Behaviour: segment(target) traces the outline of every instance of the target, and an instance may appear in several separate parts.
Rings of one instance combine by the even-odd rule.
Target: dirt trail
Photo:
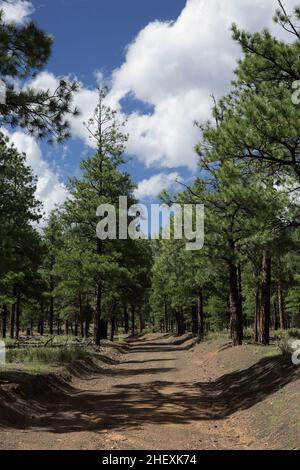
[[[222,374],[213,361],[216,353],[209,356],[210,364],[205,366],[203,358],[195,361],[195,357],[189,349],[190,341],[179,345],[171,344],[166,337],[149,336],[131,343],[129,352],[122,357],[120,364],[110,365],[100,369],[95,368],[84,378],[74,378],[72,386],[52,396],[45,396],[38,401],[38,411],[22,429],[6,428],[0,430],[0,448],[5,449],[125,449],[182,449],[186,450],[199,449],[255,449],[263,448],[261,443],[256,441],[244,420],[239,421],[239,411],[232,413],[223,413],[226,406],[219,397],[216,401],[216,391],[213,387],[214,380]]]

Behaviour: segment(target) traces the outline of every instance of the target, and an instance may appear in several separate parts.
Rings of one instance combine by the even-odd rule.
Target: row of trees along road
[[[280,2],[274,19],[289,36],[285,43],[267,32],[250,34],[232,26],[233,38],[241,45],[243,56],[237,67],[231,92],[218,101],[214,100],[211,121],[198,124],[200,141],[196,148],[199,159],[199,175],[191,187],[181,185],[182,191],[174,195],[164,192],[160,197],[167,203],[205,203],[205,248],[200,251],[186,251],[184,240],[99,240],[96,235],[96,209],[101,204],[112,204],[118,209],[119,195],[128,196],[129,205],[135,203],[133,180],[123,169],[126,137],[114,111],[106,105],[106,90],[100,90],[94,116],[85,124],[96,152],[81,162],[81,177],[69,179],[70,196],[64,204],[52,212],[43,230],[36,226],[42,215],[42,205],[36,198],[36,180],[23,155],[19,154],[2,133],[0,137],[0,289],[1,335],[19,339],[20,332],[27,328],[42,335],[62,333],[93,337],[97,346],[104,337],[113,340],[117,330],[134,333],[147,327],[180,334],[191,331],[200,337],[208,330],[228,330],[235,346],[242,344],[246,327],[251,328],[254,340],[267,346],[270,340],[270,329],[300,328],[299,190],[300,162],[299,149],[300,107],[292,103],[293,82],[300,79],[300,32],[296,24],[300,17],[300,7],[289,16]],[[79,114],[72,104],[72,99],[77,90],[77,84],[62,80],[54,93],[27,88],[20,91],[13,86],[17,79],[30,81],[45,65],[51,53],[52,39],[32,23],[22,26],[6,24],[0,16],[0,77],[6,82],[8,90],[6,105],[0,105],[0,125],[19,127],[41,139],[64,141],[70,136],[67,116]]]
[[[2,337],[6,336],[8,319],[10,318],[10,337],[19,337],[21,312],[25,301],[29,312],[35,311],[35,303],[43,303],[42,293],[46,288],[44,281],[40,274],[40,268],[45,252],[45,247],[39,232],[32,227],[41,217],[41,204],[35,198],[36,180],[30,168],[26,165],[25,156],[19,154],[1,132],[0,137],[0,289],[1,323]],[[78,85],[61,80],[53,95],[48,91],[38,91],[31,88],[19,89],[16,85],[19,81],[30,80],[44,67],[51,53],[52,39],[31,22],[23,26],[4,22],[2,11],[0,11],[0,79],[6,83],[6,103],[0,105],[0,126],[20,127],[39,138],[62,141],[69,136],[69,126],[66,117],[70,114],[76,115],[78,111],[72,107],[72,94]]]
[[[300,16],[300,8],[295,9],[294,15],[288,15],[280,1],[274,20],[291,36],[284,42],[267,32],[251,34],[240,30],[235,24],[232,29],[234,38],[240,45],[244,54],[235,73],[236,77],[231,93],[213,104],[213,121],[199,125],[202,133],[201,141],[196,149],[199,156],[200,176],[193,186],[188,188],[175,198],[176,202],[204,203],[206,207],[206,236],[205,249],[198,253],[186,253],[181,242],[175,241],[170,244],[162,242],[155,257],[151,303],[157,315],[167,326],[177,318],[178,332],[191,316],[194,320],[194,331],[202,332],[204,316],[210,328],[230,328],[234,345],[242,344],[244,326],[253,326],[255,340],[263,344],[268,344],[270,340],[270,326],[283,329],[289,326],[299,327],[299,209],[299,178],[300,170],[299,141],[300,108],[292,102],[293,82],[300,79],[299,49],[300,45],[300,33],[296,23]],[[171,195],[165,194],[165,200],[175,202]]]

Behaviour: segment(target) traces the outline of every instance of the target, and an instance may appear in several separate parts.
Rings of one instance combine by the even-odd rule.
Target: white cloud
[[[34,12],[34,8],[31,1],[23,0],[8,0],[6,1],[0,1],[0,8],[4,13],[4,21],[8,23],[9,22],[14,22],[22,24],[27,20],[28,16]]]
[[[41,150],[39,146],[32,137],[18,131],[10,134],[6,131],[2,129],[2,130],[9,138],[11,142],[15,145],[19,152],[24,152],[26,155],[26,163],[33,169],[33,173],[38,177],[36,196],[43,204],[46,215],[48,215],[52,209],[54,209],[56,204],[62,204],[68,196],[68,192],[64,184],[60,182],[58,176],[50,167],[47,162],[43,160]]]
[[[169,168],[185,166],[192,170],[196,170],[197,162],[194,150],[195,145],[199,139],[199,130],[193,125],[194,121],[200,117],[209,116],[209,110],[211,106],[211,99],[209,95],[206,96],[201,90],[191,89],[189,92],[167,97],[157,105],[153,114],[149,115],[145,114],[133,113],[128,117],[127,128],[129,135],[129,139],[127,147],[128,153],[134,155],[148,167],[156,167]]]
[[[120,119],[128,118],[127,129],[129,136],[127,152],[149,167],[172,169],[184,166],[192,170],[197,169],[197,157],[193,149],[200,137],[199,131],[193,124],[195,120],[204,121],[210,117],[212,105],[212,92],[217,98],[229,90],[234,68],[241,53],[239,46],[231,38],[230,27],[234,21],[242,28],[252,31],[259,31],[266,27],[283,37],[283,31],[273,24],[272,18],[277,5],[277,0],[231,0],[227,3],[222,0],[187,0],[186,5],[175,22],[164,22],[156,21],[148,24],[128,47],[124,63],[112,73],[111,91],[108,97],[108,103],[118,110]],[[90,119],[97,104],[97,90],[86,89],[83,85],[81,91],[76,95],[74,104],[81,110],[81,116],[75,119],[71,118],[71,127],[73,134],[92,146],[82,122]],[[133,112],[126,116],[122,111],[122,99],[132,97],[151,107],[151,112]],[[58,85],[58,78],[47,72],[43,72],[34,80],[33,85],[53,89]],[[289,0],[289,11],[297,4],[299,0]],[[96,80],[103,80],[103,74],[96,71]]]
[[[171,23],[153,22],[144,28],[128,48],[125,61],[121,67],[113,73],[112,95],[118,103],[128,95],[153,106],[155,111],[151,114],[142,114],[134,113],[129,116],[128,126],[130,137],[128,144],[128,151],[135,155],[148,166],[154,165],[169,168],[184,165],[192,169],[196,168],[196,158],[193,147],[199,139],[199,131],[193,127],[193,120],[205,120],[209,118],[212,105],[211,96],[212,92],[218,97],[227,92],[236,66],[236,60],[240,55],[240,49],[231,38],[230,27],[234,21],[242,28],[252,31],[258,31],[265,27],[274,28],[272,18],[277,4],[277,0],[231,0],[227,3],[223,0],[188,0],[185,7],[177,20]],[[298,0],[290,1],[289,8],[297,4]]]
[[[168,190],[172,189],[175,185],[180,176],[177,172],[173,172],[168,174],[164,173],[157,174],[148,179],[145,179],[138,184],[138,187],[135,192],[135,197],[138,199],[144,199],[148,198],[157,197],[164,189]]]

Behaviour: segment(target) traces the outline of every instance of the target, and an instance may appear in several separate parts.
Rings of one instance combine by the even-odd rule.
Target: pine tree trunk
[[[74,336],[77,337],[78,337],[78,319],[76,315],[74,322]]]
[[[16,309],[16,302],[14,302],[11,309],[10,328],[10,338],[13,339],[14,337],[15,331],[15,327]],[[13,297],[16,298],[17,296],[17,287],[18,286],[14,285],[13,290]]]
[[[69,322],[67,319],[65,322],[65,335],[68,336],[69,336]]]
[[[242,292],[242,279],[241,266],[242,265],[238,264],[237,269],[237,279],[238,291],[239,309],[241,317],[241,321],[243,324],[243,311]],[[242,340],[244,339],[243,326],[241,329],[241,336]]]
[[[2,311],[2,338],[5,339],[6,337],[7,326],[8,310],[6,305],[4,305]]]
[[[100,345],[101,337],[101,327],[102,305],[102,281],[98,280],[96,287],[96,305],[94,317],[94,340],[96,345],[98,346]],[[102,240],[98,239],[97,240],[97,244],[96,248],[98,256],[99,255],[101,255],[103,250],[102,244]]]
[[[110,341],[113,343],[116,330],[116,316],[117,302],[114,302],[112,309],[111,316],[111,332]]]
[[[50,335],[53,335],[54,333],[54,299],[52,295],[51,293],[50,299],[49,319],[49,329]],[[50,288],[51,292],[52,294],[52,292],[54,288],[54,281],[53,276],[50,276]]]
[[[285,307],[284,300],[284,296],[282,284],[283,283],[279,282],[278,287],[278,301],[279,321],[281,331],[286,329]]]
[[[198,294],[197,309],[197,334],[200,339],[203,336],[204,332],[204,316],[203,295],[203,291],[204,290],[200,289]]]
[[[111,319],[111,330],[110,341],[113,342],[114,340],[116,325],[116,320],[114,314]]]
[[[85,334],[84,327],[84,315],[82,303],[82,297],[81,293],[79,293],[78,298],[78,305],[79,315],[78,313],[77,324],[79,320],[80,326],[80,334],[83,339]],[[77,327],[78,329],[78,324]]]
[[[124,325],[125,333],[128,334],[129,332],[129,318],[127,306],[128,305],[124,305]]]
[[[176,313],[177,330],[177,334],[179,335],[183,335],[185,332],[185,325],[184,320],[183,311],[181,311]]]
[[[14,338],[15,322],[16,302],[12,306],[11,312],[10,327],[10,338],[12,339]]]
[[[196,305],[192,305],[191,309],[192,321],[192,331],[193,335],[197,335],[198,330],[197,313],[197,307]]]
[[[20,293],[17,293],[16,312],[16,337],[17,341],[19,339],[20,327],[20,313],[21,315],[20,308],[21,297]]]
[[[269,345],[270,341],[270,324],[271,302],[271,258],[268,252],[266,250],[263,255],[262,270],[262,282],[261,305],[261,329],[259,337],[259,342],[264,345]]]
[[[144,329],[144,323],[142,309],[140,309],[139,312],[139,317],[140,329],[140,333],[142,333]]]
[[[176,332],[178,336],[180,333],[180,319],[179,314],[176,310],[175,316],[176,320]]]
[[[233,341],[233,345],[236,346],[241,345],[243,340],[243,322],[239,292],[238,278],[237,273],[237,268],[234,264],[230,263],[229,268],[229,275],[230,297],[230,322],[231,336]]]
[[[135,335],[135,306],[132,306],[131,311],[132,309],[132,335]]]
[[[41,336],[44,336],[44,319],[41,319],[40,322],[40,332],[39,332]]]
[[[101,320],[102,300],[102,284],[100,281],[97,285],[96,290],[96,305],[94,319],[94,340],[96,345],[98,346],[100,345],[101,337],[101,326],[100,328]]]
[[[45,302],[41,301],[40,306],[41,313],[40,326],[40,330],[39,332],[41,336],[44,336],[44,303]]]
[[[100,321],[100,340],[107,339],[108,339],[108,321],[101,318]]]
[[[85,322],[85,337],[88,338],[89,336],[89,332],[90,324],[89,319],[86,319]]]
[[[272,323],[274,323],[273,327],[274,325],[274,330],[277,331],[278,329],[279,324],[278,323],[278,305],[275,299],[274,301],[273,307],[274,313],[274,322]]]
[[[186,330],[186,324],[184,318],[184,313],[182,308],[181,311],[181,333],[182,335],[185,334]]]
[[[260,316],[260,289],[261,288],[257,287],[256,292],[255,312],[255,319],[254,330],[255,342],[257,342],[259,341],[260,323],[261,325]]]
[[[168,309],[166,297],[165,295],[164,302],[164,309],[165,321],[165,325],[166,333],[170,332],[169,331],[169,324],[168,313]]]

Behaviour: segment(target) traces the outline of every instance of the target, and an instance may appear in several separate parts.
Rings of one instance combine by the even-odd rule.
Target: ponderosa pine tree
[[[132,326],[131,330],[134,335],[135,331],[135,311],[139,315],[140,331],[144,328],[148,309],[144,307],[148,303],[149,291],[151,284],[151,269],[153,260],[152,255],[152,247],[148,240],[140,239],[123,241],[119,249],[122,254],[121,264],[126,270],[126,275],[119,279],[116,289],[119,293],[122,306],[127,305],[127,309],[131,310],[132,318]]]
[[[202,200],[206,208],[206,229],[208,234],[206,242],[210,255],[215,261],[226,265],[228,272],[229,300],[231,318],[230,325],[234,345],[241,344],[243,337],[243,307],[241,268],[244,247],[252,237],[256,237],[271,230],[276,211],[282,206],[280,196],[273,187],[264,183],[243,164],[234,164],[224,161],[221,165],[222,154],[218,159],[214,146],[214,137],[217,132],[210,129],[203,136],[204,142],[198,150],[203,159],[202,164],[206,169],[206,175],[205,180],[199,181],[193,186],[191,196],[196,195],[194,202]],[[204,155],[203,148],[207,148]]]
[[[241,45],[244,55],[236,71],[236,80],[231,94],[221,100],[219,113],[218,138],[215,143],[216,148],[221,147],[225,158],[237,160],[242,158],[248,160],[252,167],[257,167],[277,178],[278,184],[285,185],[293,180],[299,183],[300,169],[298,132],[300,119],[300,107],[293,102],[292,96],[295,91],[292,86],[293,82],[300,79],[300,64],[299,60],[300,40],[300,33],[297,23],[300,13],[300,8],[295,8],[295,20],[286,12],[282,2],[279,2],[280,7],[275,16],[275,21],[291,34],[291,41],[285,42],[274,37],[267,31],[253,34],[238,30],[237,26],[233,26],[234,39]],[[293,184],[289,184],[291,191],[295,190]]]
[[[35,199],[36,185],[36,181],[31,170],[26,164],[25,159],[25,155],[18,153],[15,147],[9,144],[6,138],[0,133],[0,261],[0,289],[1,301],[3,314],[6,318],[3,324],[7,325],[9,306],[12,308],[12,316],[11,333],[14,337],[15,320],[19,319],[20,293],[20,285],[25,275],[27,268],[26,254],[31,248],[24,245],[29,242],[30,236],[35,236],[33,232],[30,224],[39,220],[40,216],[40,203]],[[6,334],[3,328],[2,335]]]
[[[83,171],[83,178],[72,180],[70,186],[71,198],[66,204],[66,210],[69,223],[74,225],[79,237],[88,243],[88,250],[92,259],[89,265],[93,273],[95,293],[94,338],[96,345],[100,345],[101,333],[100,323],[102,314],[103,293],[108,289],[113,277],[119,277],[124,270],[120,262],[121,254],[118,250],[120,243],[116,244],[116,240],[101,240],[97,237],[96,230],[99,219],[96,214],[98,207],[102,204],[110,204],[116,207],[118,214],[119,196],[128,196],[128,206],[134,203],[133,193],[134,185],[127,173],[121,172],[118,168],[124,161],[122,156],[127,138],[121,131],[121,126],[116,119],[116,113],[106,105],[105,100],[107,93],[107,89],[101,89],[99,93],[99,101],[93,116],[86,125],[91,138],[96,148],[95,154],[80,163]]]
[[[46,254],[44,257],[41,269],[42,276],[47,285],[46,295],[48,308],[48,315],[49,331],[50,335],[54,335],[55,307],[55,297],[54,293],[58,280],[55,271],[55,264],[62,245],[63,238],[62,231],[63,231],[62,226],[61,218],[59,210],[53,210],[50,214],[46,227],[44,228],[43,239],[45,246]]]
[[[290,88],[294,81],[300,79],[300,64],[299,60],[300,40],[299,22],[300,14],[300,7],[295,7],[293,13],[288,12],[281,0],[278,1],[279,8],[275,12],[274,21],[283,29],[285,33],[289,33],[289,37],[286,42],[273,36],[266,28],[262,33],[250,33],[246,31],[240,30],[235,23],[232,28],[233,37],[240,45],[244,53],[244,58],[241,62],[238,71],[238,79],[239,83],[250,87],[254,84],[260,86],[262,83],[271,82],[276,86],[286,82]]]
[[[89,260],[87,253],[87,248],[82,242],[76,233],[73,233],[72,228],[64,225],[62,231],[62,236],[60,245],[55,258],[54,272],[57,282],[54,291],[54,295],[58,304],[58,309],[59,316],[65,323],[65,330],[68,331],[68,325],[71,325],[75,336],[79,335],[79,326],[81,336],[84,337],[88,334],[88,326],[91,319],[89,317],[89,299],[92,295],[92,281],[88,264]],[[62,213],[62,220],[65,215]]]
[[[20,238],[16,252],[16,268],[15,270],[18,274],[18,279],[16,279],[13,285],[14,304],[15,334],[15,338],[18,339],[19,337],[21,326],[21,314],[25,303],[31,300],[36,300],[42,292],[38,289],[42,289],[44,285],[40,275],[39,270],[45,252],[41,237],[37,230],[29,225],[21,232],[22,238]],[[11,334],[13,331],[13,323],[11,317]]]
[[[14,23],[6,23],[3,18],[2,10],[0,8],[0,78],[6,85],[6,104],[0,104],[0,125],[7,124],[13,127],[19,126],[40,138],[62,141],[70,136],[69,131],[68,115],[78,116],[78,110],[72,107],[72,100],[73,94],[78,88],[77,84],[61,79],[56,90],[52,92],[48,90],[37,90],[30,86],[30,80],[35,77],[37,73],[43,69],[51,54],[53,40],[51,36],[46,34],[32,22],[22,25],[18,25]],[[18,90],[16,86],[16,80],[26,81],[27,86]]]

